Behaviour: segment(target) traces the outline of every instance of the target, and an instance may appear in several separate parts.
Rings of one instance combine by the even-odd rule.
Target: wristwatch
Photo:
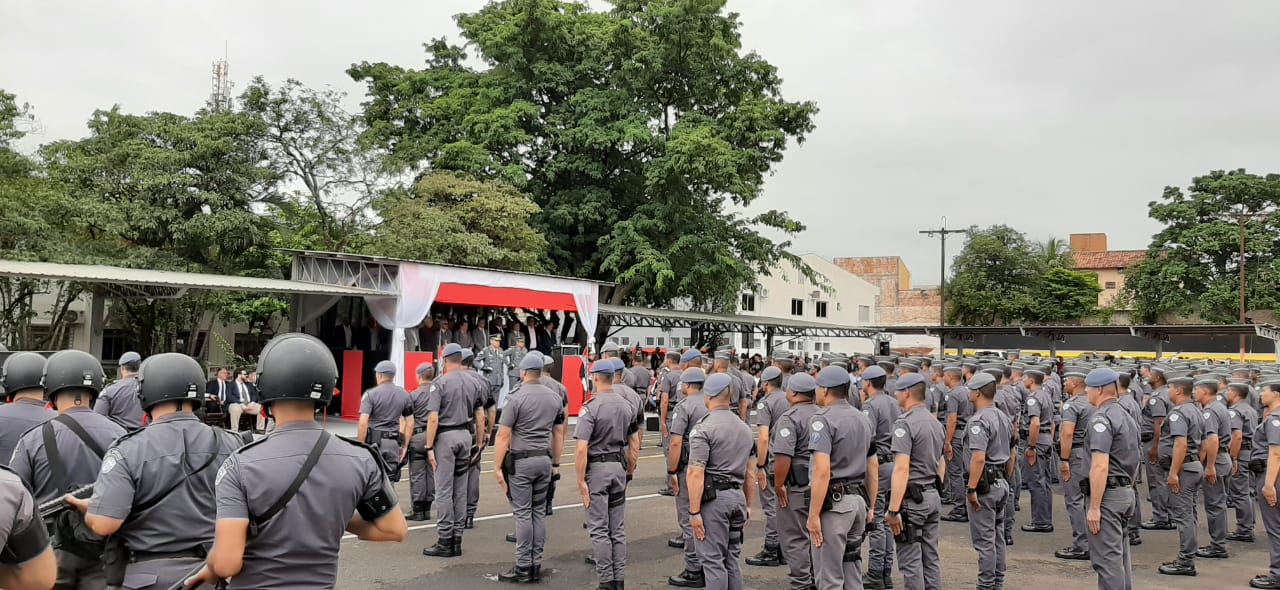
[[[972,495],[976,495],[977,493],[977,488],[972,487],[968,487],[970,488],[967,488],[967,493]]]
[[[886,516],[889,517],[897,517],[900,515],[899,511],[893,510],[891,510],[886,512]]]
[[[757,468],[761,470],[767,469],[766,468],[767,463],[765,464],[757,464]]]

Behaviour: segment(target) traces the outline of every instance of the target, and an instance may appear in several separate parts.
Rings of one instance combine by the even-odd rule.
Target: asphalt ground
[[[512,567],[515,546],[504,541],[505,534],[514,530],[509,505],[493,477],[492,450],[486,450],[482,466],[481,495],[474,530],[466,531],[462,557],[448,559],[423,557],[420,550],[436,542],[435,521],[411,524],[406,542],[393,544],[363,542],[349,536],[342,543],[338,587],[370,589],[473,588],[498,587],[497,574]],[[628,541],[627,587],[631,589],[668,588],[666,578],[684,568],[681,552],[666,545],[677,532],[674,499],[658,495],[665,475],[658,433],[646,433],[636,476],[628,491],[626,534]],[[1229,560],[1198,559],[1198,577],[1174,577],[1157,574],[1157,566],[1176,557],[1177,531],[1142,531],[1143,545],[1133,548],[1134,588],[1203,589],[1217,587],[1246,587],[1252,577],[1266,572],[1269,556],[1260,519],[1256,529],[1258,542],[1251,544],[1228,542]],[[590,551],[590,541],[582,525],[584,513],[575,484],[573,446],[568,443],[561,462],[562,476],[557,488],[555,514],[547,519],[548,540],[543,563],[544,587],[596,589],[595,569],[582,560]],[[1023,533],[1015,528],[1015,545],[1008,550],[1006,588],[1059,583],[1071,588],[1095,587],[1096,577],[1088,562],[1054,559],[1052,551],[1070,545],[1070,528],[1059,488],[1054,506],[1055,532],[1048,534]],[[952,589],[976,586],[976,555],[970,544],[968,524],[943,522],[940,546],[944,586]],[[786,588],[786,567],[762,568],[742,565],[745,588]],[[763,546],[763,514],[753,505],[753,517],[747,526],[743,557],[755,554]],[[1029,520],[1029,494],[1023,492],[1017,525]],[[397,486],[404,510],[409,510],[407,476]],[[1209,544],[1201,511],[1199,545]],[[330,423],[330,429],[341,432],[347,425]],[[901,576],[894,570],[895,587],[901,588]],[[1234,529],[1234,511],[1229,512]]]

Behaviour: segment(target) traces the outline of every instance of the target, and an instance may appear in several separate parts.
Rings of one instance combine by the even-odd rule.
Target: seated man
[[[229,376],[229,369],[219,367],[206,385],[206,394],[205,403],[203,409],[204,413],[224,413],[223,401],[226,397],[227,391],[230,387]]]
[[[234,432],[238,432],[241,415],[247,413],[256,416],[256,431],[265,431],[265,418],[261,412],[261,406],[256,400],[255,385],[248,380],[249,371],[243,368],[238,372],[236,381],[225,388],[226,398],[223,400],[230,415],[230,429]]]

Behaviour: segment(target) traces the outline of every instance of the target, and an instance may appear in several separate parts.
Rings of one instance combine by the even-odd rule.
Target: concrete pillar
[[[102,359],[103,349],[103,340],[105,325],[105,297],[97,292],[93,292],[87,312],[88,316],[85,321],[88,328],[89,346],[89,351],[95,358]]]

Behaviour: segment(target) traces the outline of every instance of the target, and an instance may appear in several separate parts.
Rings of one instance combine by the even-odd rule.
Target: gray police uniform
[[[864,404],[864,409],[874,428],[872,439],[879,462],[879,479],[882,483],[874,500],[876,514],[883,515],[887,509],[890,496],[890,486],[894,465],[891,441],[895,424],[901,413],[901,409],[894,395],[884,390],[875,390]],[[883,519],[879,519],[869,535],[870,545],[868,552],[868,571],[885,572],[892,569],[894,545],[891,532]]]
[[[1228,504],[1236,511],[1236,534],[1249,537],[1253,536],[1256,519],[1254,507],[1255,499],[1253,495],[1252,472],[1247,468],[1253,445],[1253,435],[1258,423],[1257,412],[1245,399],[1228,408],[1233,430],[1239,430],[1242,434],[1241,448],[1238,456],[1239,470],[1228,477]]]
[[[102,456],[114,440],[125,433],[124,427],[82,406],[67,410],[59,417],[24,433],[15,447],[9,467],[20,477],[39,505],[59,498],[71,490],[94,482],[102,465]],[[55,548],[58,565],[56,588],[103,588],[104,580],[100,558],[86,556]],[[46,431],[51,430],[66,481],[56,482],[44,440]],[[64,424],[63,420],[71,420],[79,425],[102,453],[95,452]]]
[[[625,579],[626,554],[625,520],[626,488],[625,450],[634,425],[634,409],[625,399],[610,390],[595,393],[581,408],[575,430],[575,439],[588,443],[588,461],[585,477],[591,499],[586,518],[599,583],[605,585]]]
[[[137,396],[139,383],[136,376],[131,375],[123,378],[104,388],[94,404],[94,411],[99,414],[110,418],[128,429],[137,429],[141,427],[144,416],[144,412],[140,401]]]
[[[335,588],[340,542],[348,523],[360,506],[385,495],[391,487],[386,475],[369,447],[329,435],[314,421],[281,423],[265,438],[243,447],[229,457],[218,472],[216,482],[217,520],[250,520],[250,530],[257,528],[257,533],[246,542],[242,570],[229,582],[228,589],[287,588]],[[291,500],[267,522],[254,527],[254,521],[285,495],[320,437],[330,437],[310,474]]]
[[[388,474],[392,482],[398,482],[400,478],[400,470],[399,466],[402,446],[405,442],[400,431],[400,418],[414,415],[414,410],[412,401],[405,389],[390,382],[380,384],[365,392],[361,401],[360,414],[369,415],[368,430],[365,441],[379,451],[384,461],[392,472]]]
[[[904,526],[918,531],[918,539],[896,544],[900,570],[904,578],[904,584],[907,589],[942,588],[938,546],[941,511],[941,501],[937,485],[939,464],[943,456],[945,432],[941,424],[924,407],[915,407],[898,417],[893,424],[890,450],[893,456],[892,466],[899,454],[909,456],[908,494],[904,496],[899,511]],[[880,487],[891,486],[891,477],[880,481]]]
[[[716,489],[715,498],[710,500],[704,490],[700,508],[705,534],[703,540],[693,540],[703,569],[706,588],[741,590],[742,582],[739,561],[747,510],[746,500],[742,487],[745,481],[749,456],[741,451],[752,444],[752,431],[731,408],[723,408],[709,413],[700,420],[691,432],[689,439],[689,464],[705,468],[704,488]]]
[[[1053,403],[1047,390],[1040,388],[1027,397],[1025,405],[1024,428],[1029,428],[1032,417],[1039,417],[1039,432],[1027,432],[1026,443],[1030,449],[1031,439],[1035,440],[1036,464],[1032,466],[1026,463],[1025,453],[1020,453],[1023,463],[1023,476],[1027,484],[1031,498],[1032,526],[1053,526],[1053,496],[1050,485],[1058,458],[1052,456]]]
[[[867,508],[865,484],[868,464],[867,457],[871,456],[873,427],[869,418],[849,404],[836,402],[816,412],[810,423],[810,450],[812,454],[822,453],[829,456],[831,465],[828,493],[832,500],[830,509],[821,512],[820,519],[824,543],[812,551],[814,581],[817,588],[860,588],[862,584],[861,557],[861,543],[866,526]],[[810,478],[812,482],[814,463],[810,463]],[[826,504],[818,499],[820,507]]]
[[[230,454],[243,445],[243,439],[235,434],[203,424],[194,414],[185,412],[166,415],[150,423],[147,428],[120,437],[105,455],[87,513],[125,521],[115,535],[131,554],[122,568],[124,589],[164,589],[183,579],[204,557],[214,538],[216,507],[214,482],[219,469]]]
[[[421,383],[409,395],[414,417],[414,429],[409,444],[408,458],[410,493],[411,501],[415,507],[421,507],[424,513],[435,500],[434,476],[426,450],[426,431],[430,412],[428,408],[430,383]]]
[[[1152,513],[1152,520],[1158,523],[1170,523],[1169,505],[1170,494],[1166,483],[1168,474],[1166,469],[1158,462],[1143,461],[1146,468],[1146,477]],[[1150,448],[1159,445],[1158,437],[1154,431],[1154,419],[1166,419],[1172,405],[1168,396],[1168,385],[1163,385],[1152,392],[1143,408],[1142,415],[1142,440]]]
[[[1202,480],[1203,502],[1210,541],[1209,549],[1225,551],[1228,531],[1227,502],[1227,481],[1232,469],[1229,445],[1232,439],[1233,429],[1229,411],[1224,403],[1215,399],[1204,407],[1201,416],[1203,420],[1203,438],[1207,438],[1210,434],[1217,434],[1219,443],[1216,457],[1207,457],[1206,460],[1214,461],[1217,482],[1211,483],[1206,479]]]
[[[966,510],[963,500],[965,496],[965,484],[963,480],[964,467],[967,463],[967,447],[965,443],[968,419],[973,414],[973,408],[968,398],[969,390],[962,383],[947,391],[946,410],[947,420],[952,413],[957,416],[955,429],[951,442],[952,454],[952,460],[947,462],[946,466],[947,482],[951,497],[956,503],[954,511],[963,514]]]
[[[56,412],[47,408],[44,401],[28,399],[22,399],[0,406],[0,466],[7,466],[20,437],[29,430],[45,423],[57,416]]]
[[[990,590],[1003,587],[1006,562],[1006,551],[1003,535],[1006,512],[1005,507],[1011,498],[1006,469],[1011,458],[1012,420],[995,406],[991,405],[977,411],[970,421],[968,436],[969,451],[981,451],[985,453],[984,473],[983,478],[987,485],[979,485],[978,503],[981,509],[969,512],[969,525],[972,545],[977,553],[979,569],[977,583],[978,590]],[[940,589],[942,581],[938,578],[934,580],[927,587]],[[937,562],[936,552],[932,561]]]
[[[1253,432],[1251,449],[1248,458],[1248,465],[1253,477],[1253,490],[1258,500],[1258,509],[1261,514],[1264,527],[1269,543],[1269,579],[1273,582],[1280,582],[1280,506],[1270,506],[1264,498],[1263,491],[1266,485],[1266,471],[1268,466],[1270,449],[1275,446],[1280,446],[1280,416],[1271,415],[1263,417]]]
[[[1119,405],[1128,413],[1139,430],[1139,436],[1141,436],[1140,426],[1142,419],[1142,399],[1121,395],[1118,400]],[[1128,528],[1131,539],[1139,537],[1142,519],[1141,503],[1138,499],[1138,481],[1135,476],[1133,486],[1135,500],[1133,504],[1134,516],[1128,520]],[[1140,456],[1139,463],[1139,470],[1145,462]]]
[[[673,436],[678,435],[682,437],[681,454],[677,476],[679,489],[676,498],[678,524],[685,542],[684,550],[685,572],[701,572],[702,568],[695,548],[693,532],[689,522],[689,492],[685,469],[687,465],[690,433],[696,423],[708,414],[704,401],[704,395],[700,392],[684,398],[675,409],[670,431]],[[745,457],[748,451],[745,446],[742,451]]]
[[[1086,430],[1085,449],[1086,474],[1092,469],[1093,454],[1102,453],[1108,455],[1108,477],[1105,490],[1091,490],[1086,499],[1097,493],[1103,494],[1100,506],[1100,528],[1098,534],[1090,534],[1086,536],[1092,566],[1098,577],[1098,589],[1103,590],[1129,590],[1133,589],[1131,549],[1126,537],[1128,521],[1134,518],[1136,495],[1133,485],[1140,461],[1141,446],[1139,426],[1130,414],[1118,402],[1108,401],[1094,411]]]
[[[22,565],[43,554],[49,548],[48,533],[39,517],[36,504],[18,476],[6,468],[0,467],[0,566],[13,567]]]
[[[491,346],[486,346],[476,354],[474,365],[484,378],[490,389],[490,396],[497,399],[505,382],[507,372],[503,364],[504,360],[504,350],[496,349]]]
[[[467,474],[467,496],[466,517],[471,520],[477,511],[480,492],[480,463],[478,454],[473,453],[471,466]],[[487,410],[496,406],[496,398],[492,397],[488,382],[478,372],[464,367],[459,372],[469,379],[474,390],[474,395],[481,400],[481,407]],[[488,424],[489,433],[497,431],[495,424]]]
[[[812,586],[810,544],[806,528],[809,511],[806,497],[809,490],[810,437],[809,426],[810,420],[820,408],[811,402],[803,402],[792,406],[781,415],[771,430],[770,451],[775,456],[791,456],[791,469],[786,478],[787,506],[778,513],[777,522],[780,546],[789,568],[788,576],[791,590],[809,590]]]
[[[428,412],[439,414],[436,438],[432,447],[436,459],[435,482],[436,495],[439,499],[437,515],[438,533],[441,544],[461,537],[466,518],[471,451],[475,443],[475,411],[483,407],[483,400],[479,397],[473,381],[459,369],[443,375],[432,383],[428,395]]]
[[[521,568],[540,566],[546,540],[545,513],[544,508],[552,474],[552,431],[556,426],[565,422],[565,415],[559,394],[541,384],[523,384],[520,395],[513,398],[504,409],[499,424],[511,429],[510,447],[502,467],[508,486],[508,495],[516,525],[516,565]]]
[[[1087,395],[1082,391],[1064,402],[1062,412],[1062,424],[1071,423],[1074,427],[1068,463],[1070,478],[1063,486],[1065,507],[1069,518],[1073,538],[1071,548],[1077,552],[1087,552],[1087,529],[1085,500],[1078,483],[1090,475],[1085,469],[1087,451],[1084,447],[1085,435],[1095,408],[1089,404]]]
[[[652,379],[651,375],[648,369],[642,366],[633,366],[627,370],[632,376],[633,388],[639,393],[645,394],[651,385]]]
[[[1186,564],[1194,562],[1197,550],[1197,528],[1198,516],[1194,505],[1202,483],[1203,466],[1197,457],[1203,429],[1203,417],[1193,401],[1189,401],[1172,409],[1163,424],[1159,446],[1160,463],[1167,466],[1171,460],[1175,438],[1186,438],[1186,451],[1182,469],[1179,475],[1179,491],[1175,495],[1170,489],[1169,500],[1170,518],[1179,531],[1179,551],[1178,562]]]
[[[770,452],[763,460],[756,458],[757,464],[764,463],[767,483],[760,495],[760,504],[765,517],[765,547],[770,548],[779,548],[778,521],[778,504],[773,479],[773,468],[772,455]],[[775,436],[775,429],[783,414],[789,410],[785,392],[781,390],[777,390],[765,396],[756,404],[756,426],[767,427],[770,439]]]
[[[530,352],[529,349],[513,345],[513,346],[505,351],[504,356],[506,364],[507,378],[509,386],[509,394],[513,393],[521,387],[522,381],[520,375],[519,367],[525,356]]]

